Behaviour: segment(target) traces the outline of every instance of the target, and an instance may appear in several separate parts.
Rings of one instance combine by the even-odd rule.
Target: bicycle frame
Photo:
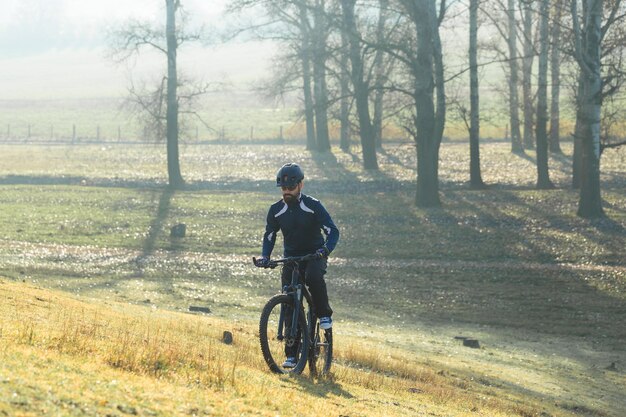
[[[312,303],[310,294],[303,284],[300,273],[300,261],[292,261],[290,262],[284,262],[293,264],[292,279],[290,285],[283,287],[283,294],[290,295],[294,300],[294,305],[291,322],[292,324],[291,329],[289,329],[289,337],[293,339],[297,338],[298,326],[297,325],[302,304],[304,297],[306,299],[312,309]],[[283,330],[284,332],[285,312],[282,305],[279,320],[278,337],[279,341],[284,339]],[[311,326],[311,317],[308,317],[307,323]]]
[[[309,292],[306,288],[300,274],[300,263],[306,261],[317,259],[316,254],[310,254],[305,256],[289,257],[270,261],[267,267],[274,268],[281,264],[286,265],[290,264],[294,266],[292,273],[291,283],[283,288],[283,294],[290,295],[294,300],[294,309],[291,322],[292,324],[288,336],[292,340],[297,337],[299,316],[302,305],[302,300],[306,298],[311,310],[313,310],[312,298]],[[281,306],[280,318],[279,316],[278,340],[284,340],[285,336],[284,332],[285,318],[285,312]],[[312,311],[309,310],[309,317],[307,317],[307,324],[312,327]],[[253,257],[253,262],[257,261]],[[302,329],[307,331],[310,329]]]

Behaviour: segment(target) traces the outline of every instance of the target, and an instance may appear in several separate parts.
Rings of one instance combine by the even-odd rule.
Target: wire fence
[[[7,123],[4,127],[4,131],[0,132],[0,143],[9,144],[71,144],[76,145],[98,143],[153,143],[165,140],[151,135],[146,128],[142,132],[130,127],[120,125],[103,127],[99,125],[87,127],[76,124],[69,126],[58,127],[54,125],[43,126],[39,124],[21,123]],[[229,130],[225,126],[218,130],[208,131],[201,126],[185,127],[179,132],[179,138],[182,143],[218,143],[241,142],[273,142],[282,143],[286,141],[295,141],[304,140],[299,129],[295,123],[285,128],[282,124],[273,129],[250,126],[247,132],[243,134],[241,128]]]

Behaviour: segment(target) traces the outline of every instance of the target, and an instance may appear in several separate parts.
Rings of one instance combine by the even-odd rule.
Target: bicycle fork
[[[294,303],[291,320],[291,324],[290,329],[288,329],[287,339],[292,343],[297,339],[298,335],[298,325],[300,309],[301,305],[302,289],[301,285],[299,284],[295,286],[295,292]],[[285,320],[287,312],[284,304],[281,304],[280,311],[279,321],[278,326],[278,334],[277,339],[281,341],[285,339],[284,329],[285,325]]]

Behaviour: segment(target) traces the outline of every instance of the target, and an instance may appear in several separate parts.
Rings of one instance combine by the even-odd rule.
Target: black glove
[[[255,262],[255,266],[267,268],[268,267],[270,263],[270,258],[268,257],[262,256],[260,257],[255,259],[254,264]]]
[[[318,259],[322,259],[327,258],[330,253],[330,252],[326,246],[323,246],[316,251],[316,254]]]

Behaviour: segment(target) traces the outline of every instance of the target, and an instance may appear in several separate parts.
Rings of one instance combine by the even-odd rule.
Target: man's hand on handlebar
[[[265,268],[271,267],[270,258],[265,256],[262,256],[258,258],[253,258],[253,262],[255,266]]]
[[[320,248],[315,253],[318,259],[322,259],[327,258],[330,252],[326,246],[324,246]]]

